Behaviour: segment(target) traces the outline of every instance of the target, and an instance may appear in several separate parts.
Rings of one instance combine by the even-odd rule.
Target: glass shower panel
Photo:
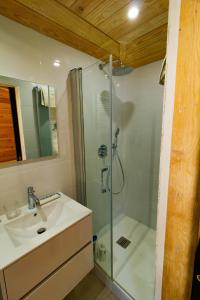
[[[113,139],[112,152],[112,194],[113,216],[113,278],[117,284],[121,286],[129,295],[135,299],[144,300],[154,300],[155,272],[156,222],[157,214],[157,201],[160,148],[162,117],[162,110],[163,86],[160,86],[158,82],[161,65],[161,61],[133,70],[128,74],[125,73],[121,76],[115,76],[113,71],[112,86],[112,107],[113,111],[112,118],[113,122],[112,126],[113,130],[112,135]]]
[[[111,152],[111,98],[110,83],[111,77],[109,73],[109,64],[105,65],[102,71],[103,63],[98,62],[82,70],[83,107],[84,123],[85,157],[86,181],[86,197],[87,205],[93,212],[93,228],[95,243],[95,262],[111,277],[111,262],[112,258],[111,233]]]

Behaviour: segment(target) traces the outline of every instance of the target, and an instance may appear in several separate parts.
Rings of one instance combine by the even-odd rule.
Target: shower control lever
[[[107,155],[108,150],[106,145],[103,144],[99,146],[101,147],[98,148],[98,154],[99,158],[103,158],[102,159],[106,157]]]
[[[104,176],[105,172],[109,171],[108,170],[108,167],[104,168],[102,168],[101,171],[101,191],[102,193],[106,193],[107,191],[106,184],[104,184]]]

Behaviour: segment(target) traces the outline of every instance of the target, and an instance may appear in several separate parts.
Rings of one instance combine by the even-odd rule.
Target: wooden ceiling
[[[110,53],[124,63],[137,67],[160,59],[165,57],[167,33],[168,9],[168,0],[5,0],[7,1],[0,0],[0,14],[1,14],[59,41],[103,60],[107,60]],[[140,13],[137,19],[133,20],[128,20],[127,16],[128,10],[133,3],[140,9]]]

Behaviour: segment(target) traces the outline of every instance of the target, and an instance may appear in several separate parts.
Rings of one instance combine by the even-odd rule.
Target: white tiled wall
[[[69,114],[66,86],[66,81],[69,70],[75,67],[83,67],[93,63],[96,59],[56,41],[40,34],[34,31],[4,17],[0,16],[0,75],[12,77],[39,83],[48,84],[55,87],[56,91],[56,95],[58,122],[60,156],[55,159],[24,164],[20,166],[14,166],[0,169],[0,213],[2,213],[3,204],[7,204],[17,201],[21,204],[26,202],[26,189],[28,185],[33,185],[38,195],[55,191],[61,191],[75,198],[75,192],[73,156],[72,133],[70,129],[71,123],[71,118]],[[58,58],[61,62],[61,66],[57,68],[53,66],[53,61]]]

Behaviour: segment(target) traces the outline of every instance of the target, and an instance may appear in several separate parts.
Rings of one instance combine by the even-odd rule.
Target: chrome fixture
[[[134,69],[133,67],[126,65],[125,65],[121,62],[118,60],[117,61],[113,61],[113,63],[120,62],[120,65],[118,66],[113,66],[112,71],[112,76],[121,76],[131,73]],[[104,69],[104,67],[109,63],[100,63],[99,65],[99,69],[104,72],[105,75],[109,76],[109,75]]]
[[[99,158],[105,158],[107,155],[108,149],[107,151],[107,146],[103,144],[99,146],[101,147],[98,148],[98,154]]]
[[[34,194],[35,192],[32,186],[30,186],[27,188],[28,196],[28,208],[30,209],[34,209],[36,207],[40,206],[40,201],[38,197]]]
[[[101,169],[101,191],[102,193],[106,193],[107,191],[107,186],[104,182],[104,176],[105,172],[109,171],[108,170],[108,167]]]

